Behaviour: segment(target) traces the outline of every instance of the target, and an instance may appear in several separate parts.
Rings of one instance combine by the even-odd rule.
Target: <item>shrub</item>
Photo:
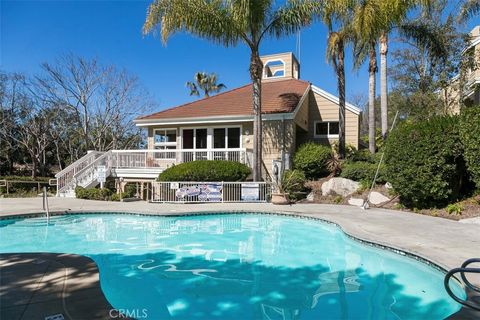
[[[80,199],[97,200],[109,200],[112,195],[112,191],[108,189],[104,188],[102,189],[94,188],[90,188],[76,187],[75,190],[76,197]]]
[[[465,109],[460,119],[460,124],[459,128],[461,141],[464,149],[464,156],[467,166],[468,171],[476,185],[477,189],[480,189],[480,106]]]
[[[283,192],[287,193],[290,199],[295,200],[302,198],[306,180],[305,176],[303,172],[299,170],[287,170],[283,173],[282,180],[282,186]]]
[[[379,159],[379,153],[373,154],[367,149],[361,149],[363,150],[358,150],[353,152],[346,157],[347,160],[351,162],[361,162],[378,163]]]
[[[193,161],[179,164],[167,169],[161,173],[158,178],[158,181],[197,181],[201,182],[218,181],[244,181],[250,173],[250,169],[244,164],[235,161],[213,160],[201,160],[197,161]]]
[[[386,177],[393,187],[400,195],[400,199],[405,205],[418,208],[435,207],[445,204],[457,199],[466,177],[465,165],[462,156],[462,146],[460,142],[457,117],[435,117],[429,120],[415,123],[403,123],[391,132],[385,147]]]
[[[366,181],[370,183],[373,179],[375,175],[378,165],[377,163],[368,162],[364,161],[360,161],[354,162],[348,161],[344,163],[340,176],[344,178],[350,179],[356,181]],[[385,165],[380,166],[379,174],[376,181],[378,183],[386,183],[385,174]]]
[[[136,184],[132,183],[127,183],[125,186],[124,191],[122,194],[122,199],[125,198],[131,198],[136,196],[137,192],[137,188]]]
[[[330,172],[327,167],[328,161],[333,157],[332,149],[328,146],[318,144],[310,142],[302,145],[296,152],[293,160],[294,168],[303,171],[307,179],[315,179],[323,177],[328,176]]]
[[[461,215],[461,214],[464,209],[463,205],[459,203],[455,203],[453,204],[449,204],[446,208],[447,213],[450,214]]]

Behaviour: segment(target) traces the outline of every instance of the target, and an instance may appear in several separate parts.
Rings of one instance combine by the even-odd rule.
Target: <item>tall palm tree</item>
[[[259,53],[261,41],[267,36],[274,36],[279,37],[294,33],[302,27],[310,24],[321,6],[320,2],[312,0],[288,0],[285,4],[279,5],[273,0],[156,0],[149,7],[143,30],[145,34],[153,31],[159,27],[164,44],[173,33],[184,31],[227,47],[235,46],[240,42],[246,43],[250,50],[250,77],[252,81],[254,118],[253,177],[255,181],[261,181],[262,162],[262,122],[261,99],[261,82],[263,70],[263,66]]]
[[[407,17],[408,12],[412,9],[418,6],[428,7],[437,0],[405,0],[401,1],[395,0],[376,0],[378,8],[377,15],[377,23],[381,23],[378,26],[380,32],[379,37],[380,65],[380,90],[381,112],[381,129],[383,138],[385,138],[388,130],[388,114],[387,83],[387,59],[389,35],[393,28],[400,25]]]
[[[329,0],[324,3],[322,18],[328,29],[327,48],[326,56],[329,63],[332,63],[337,77],[337,84],[339,96],[339,150],[338,155],[340,159],[345,158],[345,107],[346,103],[345,92],[345,47],[352,39],[352,33],[350,21],[353,6],[353,1],[337,0]]]
[[[200,96],[200,91],[202,91],[204,95],[207,99],[211,93],[217,93],[227,87],[223,83],[217,84],[217,77],[215,73],[208,74],[205,72],[197,72],[194,77],[194,82],[187,82],[186,85],[190,90],[190,95]]]
[[[352,22],[352,28],[355,34],[354,49],[354,67],[358,69],[368,56],[369,60],[369,68],[368,66],[369,76],[368,113],[368,131],[369,149],[371,153],[375,153],[376,149],[375,107],[376,89],[377,56],[377,40],[381,30],[378,15],[380,8],[380,0],[365,0],[358,1],[355,5]]]

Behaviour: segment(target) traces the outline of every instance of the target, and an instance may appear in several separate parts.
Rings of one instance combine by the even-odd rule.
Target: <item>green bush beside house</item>
[[[311,142],[309,142],[300,146],[294,155],[293,160],[294,169],[297,169],[302,171],[307,179],[316,179],[328,176],[331,173],[328,169],[328,161],[332,158],[333,154],[332,148],[329,146],[322,145]]]

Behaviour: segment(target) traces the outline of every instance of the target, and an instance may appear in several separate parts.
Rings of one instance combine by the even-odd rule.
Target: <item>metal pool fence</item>
[[[271,183],[267,182],[152,182],[152,193],[151,202],[193,203],[216,202],[268,202],[271,194]]]

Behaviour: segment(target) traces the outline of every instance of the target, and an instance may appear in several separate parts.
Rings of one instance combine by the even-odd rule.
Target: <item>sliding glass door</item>
[[[182,148],[185,154],[184,161],[203,160],[235,160],[240,157],[235,154],[235,152],[239,154],[238,150],[234,151],[230,151],[227,149],[237,149],[241,147],[241,127],[210,127],[208,128],[194,128],[182,129]]]

